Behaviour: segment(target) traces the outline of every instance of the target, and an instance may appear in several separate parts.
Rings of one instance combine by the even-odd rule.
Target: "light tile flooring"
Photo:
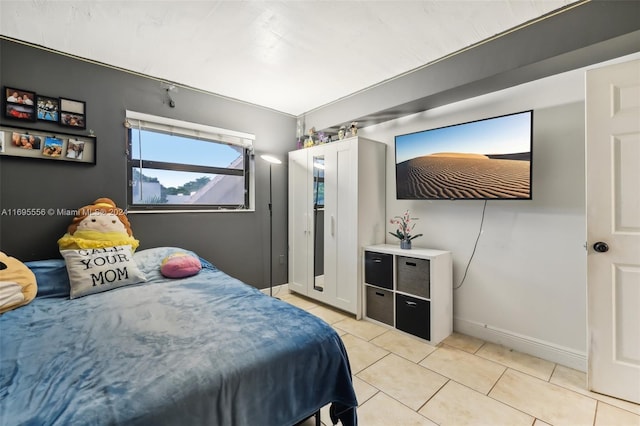
[[[281,288],[276,296],[321,318],[334,327],[342,337],[350,359],[356,393],[359,402],[358,415],[360,426],[461,425],[518,425],[541,426],[549,425],[640,426],[640,406],[587,391],[585,373],[471,337],[455,333],[435,347],[400,332],[366,321],[356,321],[353,317]],[[327,406],[320,412],[323,425],[331,425]],[[310,426],[315,423],[310,419],[303,426]]]

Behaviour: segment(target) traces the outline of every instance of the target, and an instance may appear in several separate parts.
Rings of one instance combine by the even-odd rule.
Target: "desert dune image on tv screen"
[[[429,130],[396,137],[396,186],[398,199],[531,199],[531,111],[521,113],[453,126]]]

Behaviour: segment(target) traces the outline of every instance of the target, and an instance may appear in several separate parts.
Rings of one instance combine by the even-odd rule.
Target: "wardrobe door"
[[[325,198],[326,194],[325,173],[325,151],[324,147],[319,146],[310,151],[311,158],[310,158],[313,176],[312,191],[311,195],[312,199],[311,205],[312,245],[311,243],[313,263],[312,280],[311,285],[308,291],[308,295],[321,300],[325,300],[326,296],[325,287],[325,262],[324,258],[325,250],[324,238],[325,230]]]
[[[358,285],[358,271],[360,267],[359,256],[357,207],[359,198],[357,177],[359,164],[357,150],[358,144],[355,139],[346,144],[336,148],[336,175],[338,186],[336,197],[335,214],[336,220],[334,224],[335,231],[336,273],[336,279],[335,294],[337,306],[349,312],[356,313],[357,307]]]
[[[349,312],[356,313],[358,255],[357,234],[357,224],[355,216],[358,195],[356,190],[355,179],[357,175],[357,165],[353,142],[345,142],[328,146],[325,153],[325,183],[326,187],[325,202],[325,274],[324,281],[327,297],[334,306]]]
[[[337,220],[336,215],[336,206],[338,191],[338,179],[336,167],[336,145],[328,144],[323,147],[325,169],[324,172],[325,179],[324,208],[324,236],[323,240],[324,250],[324,292],[323,296],[327,303],[336,306],[335,301],[336,277],[336,260],[337,256],[336,247],[336,224]]]
[[[289,285],[290,289],[299,293],[306,295],[312,279],[313,251],[310,243],[312,239],[311,218],[311,207],[312,175],[309,165],[308,154],[307,150],[289,152]]]

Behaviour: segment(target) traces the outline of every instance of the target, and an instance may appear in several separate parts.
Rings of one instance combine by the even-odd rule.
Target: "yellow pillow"
[[[35,298],[37,291],[37,285],[35,276],[31,270],[20,261],[0,251],[0,314],[27,304]]]

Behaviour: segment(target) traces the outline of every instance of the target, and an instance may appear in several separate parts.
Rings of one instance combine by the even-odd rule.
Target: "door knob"
[[[596,252],[603,253],[608,251],[609,249],[609,245],[604,242],[599,241],[594,244],[593,247]]]

